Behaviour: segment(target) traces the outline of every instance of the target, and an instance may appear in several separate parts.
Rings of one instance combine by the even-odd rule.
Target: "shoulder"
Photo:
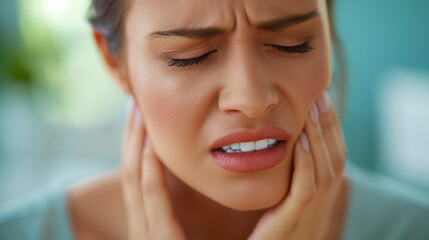
[[[69,240],[73,239],[68,220],[67,208],[65,199],[66,191],[65,185],[57,184],[48,187],[26,195],[7,203],[1,205],[0,210],[0,239],[62,239]]]
[[[126,225],[125,206],[123,202],[119,171],[106,173],[93,178],[82,181],[74,185],[69,191],[67,195],[72,227],[78,239],[122,239],[126,232]]]
[[[343,239],[428,239],[429,233],[427,222],[429,218],[429,194],[426,192],[407,185],[385,176],[362,169],[352,164],[348,164],[346,172],[350,182],[348,210],[347,211],[346,230]]]

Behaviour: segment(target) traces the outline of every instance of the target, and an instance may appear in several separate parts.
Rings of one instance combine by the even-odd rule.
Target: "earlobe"
[[[94,29],[93,30],[93,36],[96,44],[107,67],[109,71],[115,82],[121,90],[123,92],[128,95],[131,95],[131,91],[128,78],[123,64],[121,63],[120,58],[114,55],[110,50],[108,46],[106,38],[104,34]]]

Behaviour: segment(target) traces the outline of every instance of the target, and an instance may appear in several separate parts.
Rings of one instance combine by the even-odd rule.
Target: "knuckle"
[[[330,114],[324,114],[324,116],[320,118],[320,123],[322,127],[324,127],[330,125],[332,121],[331,120]]]
[[[313,187],[307,187],[309,188],[304,188],[297,192],[297,198],[300,205],[306,205],[312,201],[315,198],[317,190]]]
[[[326,174],[326,176],[322,177],[318,183],[318,185],[317,183],[318,188],[323,189],[327,189],[333,184],[334,180],[334,176],[330,173]]]
[[[303,158],[299,161],[300,163],[300,167],[304,169],[309,169],[314,168],[314,164],[311,158],[303,157],[305,158]]]

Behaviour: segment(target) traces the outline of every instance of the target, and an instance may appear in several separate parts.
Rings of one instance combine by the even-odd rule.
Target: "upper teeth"
[[[228,153],[237,152],[251,152],[257,150],[262,150],[271,147],[276,144],[279,140],[271,139],[265,139],[254,142],[255,141],[248,142],[244,142],[236,143],[222,147],[222,149]]]

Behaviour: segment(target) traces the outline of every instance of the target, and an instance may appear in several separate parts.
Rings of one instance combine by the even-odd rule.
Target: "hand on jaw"
[[[328,97],[323,94],[311,107],[302,133],[294,147],[293,164],[294,168],[290,190],[282,202],[265,213],[259,221],[248,239],[254,240],[261,239],[318,239],[325,234],[329,227],[330,217],[340,186],[345,163],[346,153],[340,126],[335,111],[330,105]],[[146,140],[146,131],[138,107],[132,102],[127,119],[123,142],[122,169],[122,183],[127,211],[128,227],[128,239],[185,239],[184,231],[175,217],[166,186],[163,165],[154,152],[150,142]]]
[[[316,102],[310,108],[304,129],[294,150],[293,165],[294,169],[290,191],[281,203],[267,212],[260,220],[249,239],[253,240],[260,239],[271,239],[275,240],[292,239],[300,240],[305,239],[323,239],[329,228],[331,215],[341,184],[346,157],[346,153],[341,131],[335,111],[331,106],[327,95],[321,95]]]

